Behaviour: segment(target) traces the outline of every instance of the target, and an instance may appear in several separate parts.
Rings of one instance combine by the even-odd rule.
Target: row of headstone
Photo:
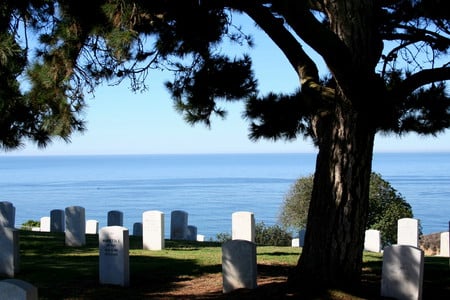
[[[173,211],[171,215],[171,239],[178,240],[197,240],[197,227],[187,224],[188,215],[187,212],[181,211]],[[52,210],[49,217],[42,217],[40,220],[40,226],[39,231],[44,232],[64,232],[65,216],[63,210]],[[123,226],[123,212],[116,210],[108,211],[107,218],[107,226]],[[86,234],[98,234],[98,221],[94,220],[86,220]],[[142,222],[137,222],[133,224],[133,235],[142,236]]]
[[[110,284],[124,286],[129,286],[130,282],[129,259],[129,246],[128,229],[120,226],[108,226],[101,229],[99,235],[99,276],[101,284]],[[223,292],[227,293],[236,289],[245,288],[252,289],[256,288],[257,284],[256,244],[252,241],[241,239],[233,239],[222,244],[222,263],[223,285]],[[147,211],[143,213],[143,241],[144,249],[155,250],[161,250],[164,246],[164,214],[159,211]],[[247,223],[241,219],[232,226],[240,225],[246,232],[250,229],[254,228],[254,218],[246,214]]]
[[[397,232],[398,240],[398,244],[405,245],[410,245],[418,248],[419,242],[419,228],[417,219],[409,218],[403,218],[398,220],[398,228]],[[381,234],[379,230],[371,229],[365,230],[364,250],[372,252],[381,252]],[[303,247],[305,231],[304,230],[300,232],[298,239],[293,239],[292,244],[293,247]]]
[[[49,232],[63,232],[66,230],[64,229],[53,230],[51,226],[51,218],[49,217],[42,217],[40,220],[40,227],[36,228],[32,228],[32,231]],[[98,234],[98,230],[99,222],[96,220],[86,220],[86,224],[85,229],[86,229],[85,233],[88,234]],[[63,228],[66,226],[62,226],[59,228]],[[63,224],[65,225],[65,221]]]
[[[6,279],[0,281],[0,299],[9,300],[38,300],[38,289],[31,284],[25,281],[18,279]]]
[[[50,217],[45,216],[40,219],[40,226],[37,230],[43,232],[66,232],[66,244],[70,246],[80,246],[84,245],[85,241],[83,237],[84,234],[97,234],[99,225],[97,220],[85,220],[85,208],[78,206],[67,207],[65,210],[55,209],[50,211]],[[192,225],[188,225],[188,212],[177,210],[171,212],[171,229],[170,238],[174,240],[204,240],[204,236],[197,234],[197,227]],[[0,202],[0,226],[13,227],[15,222],[15,207],[9,202]],[[116,210],[110,210],[107,215],[107,226],[123,226],[123,212]],[[133,235],[139,236],[143,236],[143,225],[140,221],[133,225]]]
[[[397,245],[407,245],[419,248],[419,220],[412,218],[402,218],[397,221]],[[365,230],[364,250],[372,252],[381,252],[381,233],[379,230],[371,229]]]
[[[399,299],[421,299],[423,278],[423,251],[417,248],[418,244],[418,222],[414,219],[400,219],[398,229],[398,245],[386,247],[383,256],[382,279],[381,292],[382,296],[391,297]],[[233,240],[223,244],[222,251],[223,291],[226,293],[239,288],[256,288],[256,245],[254,241],[255,222],[253,212],[237,212],[232,215],[232,233]],[[100,283],[129,286],[129,248],[128,229],[120,226],[107,226],[101,230],[99,235]],[[148,211],[143,214],[143,237],[147,233],[160,232],[153,237],[144,238],[144,241],[149,241],[148,249],[162,249],[164,241],[164,213],[157,211]],[[84,229],[78,224],[84,224],[84,208],[77,206],[65,208],[66,230],[66,244],[79,246],[83,243]],[[18,250],[18,231],[10,227],[1,226],[0,237],[11,242],[0,241],[2,245],[9,245]],[[6,266],[6,275],[13,276],[18,267],[18,257],[14,255],[0,255],[0,266]],[[11,205],[3,203],[2,224],[13,224],[14,213]],[[3,253],[19,253],[6,247],[5,247]],[[375,241],[379,238],[379,233],[368,231],[367,235],[375,234]],[[160,242],[156,247],[151,246],[154,241]],[[186,215],[181,214],[182,218],[187,219]]]
[[[65,218],[67,211],[59,209],[55,209],[50,211],[50,217],[46,216],[40,218],[40,232],[65,232]],[[107,221],[109,226],[115,226],[113,225],[122,226],[123,224],[123,213],[119,211],[109,211]],[[94,220],[87,220],[85,226],[86,230],[85,234],[98,234],[98,221]]]

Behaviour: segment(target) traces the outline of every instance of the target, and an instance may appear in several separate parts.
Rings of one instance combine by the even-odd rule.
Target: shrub
[[[396,243],[397,239],[397,221],[401,218],[413,218],[412,208],[400,194],[387,181],[383,180],[380,174],[372,173],[370,179],[369,206],[369,212],[366,229],[380,229],[382,246]],[[314,176],[310,175],[299,179],[295,182],[287,194],[282,205],[279,220],[283,227],[298,231],[306,227],[309,204],[310,202]],[[421,234],[421,226],[419,230]]]
[[[257,245],[272,246],[291,246],[292,235],[288,233],[285,229],[278,225],[268,226],[265,225],[263,221],[259,223],[255,224],[255,242]],[[232,239],[232,236],[228,233],[220,233],[216,235],[216,241],[223,243]]]
[[[40,227],[40,222],[35,220],[27,220],[26,222],[22,223],[21,228],[22,229],[27,230],[31,230],[31,228],[36,227]]]
[[[231,234],[227,233],[218,233],[220,234],[216,234],[216,240],[221,243],[223,243],[232,239],[232,238]]]
[[[285,230],[279,225],[267,226],[262,222],[255,224],[255,242],[257,245],[272,246],[290,246],[291,244],[292,236]]]

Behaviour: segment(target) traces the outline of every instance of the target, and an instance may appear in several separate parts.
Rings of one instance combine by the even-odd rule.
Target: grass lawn
[[[257,246],[258,278],[258,288],[254,290],[242,290],[224,295],[222,291],[221,262],[221,244],[212,242],[166,241],[166,249],[159,251],[143,251],[141,238],[130,236],[130,287],[99,285],[98,235],[87,235],[86,246],[73,248],[64,245],[64,234],[47,233],[20,231],[20,272],[14,277],[27,281],[38,288],[39,299],[219,299],[260,299],[303,298],[298,295],[286,295],[285,282],[289,271],[297,262],[301,248]],[[340,291],[331,291],[314,299],[379,299],[382,255],[375,253],[364,253],[363,289],[356,293],[351,294]],[[424,288],[423,299],[450,299],[450,279],[449,258],[431,257],[425,258]]]

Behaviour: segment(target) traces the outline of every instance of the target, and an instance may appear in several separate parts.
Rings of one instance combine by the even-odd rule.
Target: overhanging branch
[[[450,67],[441,67],[443,68],[427,69],[423,70],[416,73],[412,75],[405,79],[402,83],[398,85],[395,91],[395,94],[405,96],[411,94],[415,90],[427,84],[430,84],[434,82],[439,82],[443,81],[450,80]]]
[[[325,88],[319,84],[319,73],[316,65],[303,48],[296,38],[288,31],[284,25],[284,20],[275,16],[269,9],[264,6],[255,4],[253,5],[248,5],[242,10],[259,25],[284,54],[296,72],[299,76],[302,88],[307,88],[312,91],[319,92],[322,96],[329,97],[333,97],[334,93],[330,88]]]

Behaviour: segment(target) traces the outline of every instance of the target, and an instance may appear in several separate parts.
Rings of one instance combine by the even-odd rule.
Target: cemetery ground
[[[380,290],[382,254],[365,252],[362,287],[352,291],[329,290],[310,296],[289,294],[286,289],[286,280],[289,272],[297,262],[301,248],[262,246],[257,247],[258,288],[250,290],[237,290],[227,294],[222,294],[221,255],[221,243],[211,242],[166,241],[165,249],[158,251],[142,250],[142,237],[130,236],[130,287],[124,287],[99,284],[99,276],[98,235],[87,235],[85,247],[69,247],[64,245],[64,233],[33,232],[20,230],[20,269],[15,278],[27,281],[38,288],[39,299],[193,299],[380,299]],[[448,257],[426,256],[423,289],[423,299],[450,299],[450,270]]]

